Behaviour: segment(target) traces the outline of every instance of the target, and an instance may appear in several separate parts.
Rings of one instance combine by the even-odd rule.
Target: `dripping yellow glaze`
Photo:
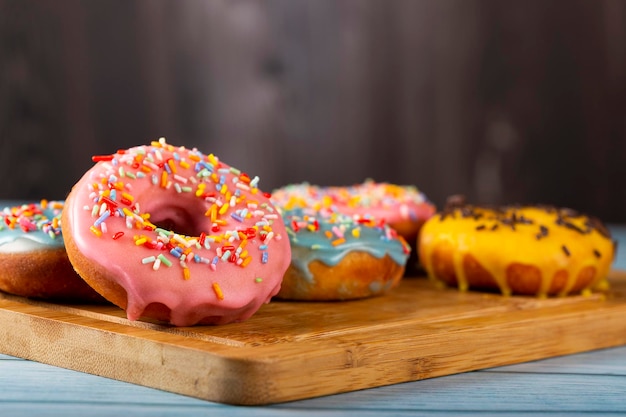
[[[570,293],[587,292],[606,278],[614,257],[615,246],[606,228],[596,219],[576,213],[571,210],[548,207],[507,207],[496,209],[466,205],[448,209],[436,215],[425,223],[420,234],[418,245],[421,261],[431,280],[457,286],[463,291],[473,288],[490,288],[499,290],[504,295],[519,293],[535,295],[541,297],[552,295],[564,296]],[[489,283],[474,281],[475,270],[486,272],[490,278]],[[520,280],[535,280],[535,285],[520,285]],[[440,273],[447,268],[449,274]]]

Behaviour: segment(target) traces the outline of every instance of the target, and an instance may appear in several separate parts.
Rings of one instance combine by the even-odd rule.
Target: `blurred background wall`
[[[285,184],[304,181],[322,185],[345,185],[369,179],[416,185],[441,207],[448,195],[462,193],[476,203],[547,203],[576,208],[612,222],[626,222],[626,6],[625,0],[548,0],[540,1],[474,0],[85,0],[0,0],[0,199],[61,198],[91,165],[90,155],[109,153],[165,136],[170,143],[215,153],[224,161],[261,178],[261,187],[268,191]]]

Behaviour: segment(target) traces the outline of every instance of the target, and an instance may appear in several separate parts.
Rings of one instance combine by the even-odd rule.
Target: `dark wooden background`
[[[323,185],[344,185],[370,179],[417,185],[440,207],[448,196],[459,192],[480,203],[549,203],[580,209],[612,222],[626,222],[626,0],[507,1],[503,0],[215,0],[142,1],[116,0],[0,0],[0,198],[62,198],[91,163],[90,156],[144,143],[165,135],[169,142],[216,153],[223,161],[261,177],[261,187],[267,190],[292,182],[307,181]]]

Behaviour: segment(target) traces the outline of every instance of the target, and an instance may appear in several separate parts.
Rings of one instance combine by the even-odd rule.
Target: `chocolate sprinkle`
[[[439,214],[440,221],[444,221],[448,217],[455,218],[459,216],[463,218],[472,218],[476,221],[492,220],[496,222],[489,229],[495,231],[500,225],[509,226],[514,232],[518,224],[534,224],[533,220],[523,216],[518,210],[527,207],[534,207],[556,215],[555,224],[581,234],[587,234],[596,231],[606,238],[611,239],[610,232],[600,220],[568,208],[560,208],[550,205],[509,205],[505,206],[473,205],[466,202],[465,195],[453,195],[447,199],[444,209]],[[538,240],[547,236],[549,230],[545,225],[539,225],[539,232],[534,236]],[[489,227],[481,223],[476,226],[476,230],[483,230]],[[484,210],[491,210],[495,216],[481,212]],[[563,247],[564,252],[569,256],[567,248]],[[577,223],[572,222],[575,218]]]
[[[570,255],[570,251],[568,249],[565,245],[562,245],[562,249],[565,254],[565,255],[569,257]]]
[[[536,235],[536,239],[538,240],[548,235],[548,233],[549,229],[545,226],[544,225],[540,225],[540,232]]]
[[[570,222],[566,221],[563,221],[561,224],[565,227],[571,230],[573,230],[582,234],[584,234],[587,232],[574,224]]]
[[[596,230],[603,236],[607,238],[611,238],[611,235],[609,231],[603,223],[598,219],[594,217],[590,217],[589,219],[589,223],[590,227]]]
[[[501,219],[502,224],[506,225],[511,227],[512,230],[515,230],[515,217],[514,217],[510,219],[509,218],[505,218]]]

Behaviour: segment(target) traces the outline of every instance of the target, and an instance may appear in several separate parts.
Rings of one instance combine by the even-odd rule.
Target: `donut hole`
[[[150,214],[150,221],[158,227],[181,235],[190,236],[199,236],[206,228],[206,217],[204,214],[206,210],[202,202],[194,200],[188,201],[183,200],[179,201],[156,202],[145,206],[146,212]]]

